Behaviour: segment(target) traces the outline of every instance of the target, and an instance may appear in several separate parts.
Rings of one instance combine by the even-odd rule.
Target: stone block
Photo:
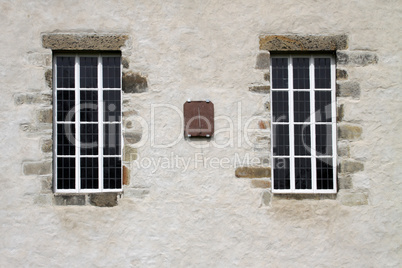
[[[265,180],[251,180],[251,187],[254,188],[271,188],[271,181]]]
[[[337,109],[337,122],[341,122],[343,120],[344,116],[344,104],[342,104],[338,106]]]
[[[129,67],[129,60],[127,58],[123,57],[122,58],[122,65],[124,69],[128,69]]]
[[[41,206],[52,205],[52,195],[50,194],[41,194],[34,197],[34,204]]]
[[[235,172],[235,176],[239,178],[266,178],[271,177],[271,168],[269,167],[238,167]]]
[[[266,120],[259,120],[258,123],[258,127],[261,129],[266,129],[270,128],[270,122]]]
[[[52,173],[52,162],[50,161],[41,161],[39,162],[24,162],[23,165],[23,174],[26,175],[47,175]]]
[[[269,69],[270,67],[270,54],[265,52],[266,53],[262,52],[264,53],[261,53],[257,56],[256,67],[254,68],[259,69]]]
[[[341,69],[337,69],[336,72],[336,79],[339,80],[344,80],[348,79],[348,74],[346,70]]]
[[[125,132],[123,133],[124,141],[127,144],[135,144],[142,140],[142,133],[140,132]]]
[[[130,183],[130,169],[127,167],[123,165],[123,185],[129,185]]]
[[[90,50],[113,51],[118,51],[124,46],[126,41],[128,40],[128,36],[123,34],[68,34],[48,33],[42,35],[42,43],[43,47],[52,49],[53,50]]]
[[[348,45],[347,35],[320,36],[306,35],[265,35],[260,37],[260,50],[277,51],[331,51],[342,50],[347,49]]]
[[[52,188],[52,176],[44,176],[40,178],[41,182],[41,193],[52,193],[53,189]]]
[[[337,90],[336,92],[338,97],[351,97],[356,99],[360,97],[361,92],[359,83],[355,82],[345,82],[341,83],[338,83],[337,86]]]
[[[340,167],[340,172],[345,173],[353,173],[361,171],[365,170],[364,169],[364,164],[360,162],[352,160],[345,160],[341,162]]]
[[[249,87],[249,91],[256,93],[267,94],[270,92],[270,86],[266,85],[254,85],[256,86],[251,86]]]
[[[117,198],[118,193],[97,193],[95,194],[90,194],[89,196],[90,200],[90,204],[95,206],[102,207],[112,207],[118,205]]]
[[[123,161],[132,161],[136,160],[138,155],[137,153],[137,149],[135,148],[133,148],[127,145],[125,145],[123,149]]]
[[[338,189],[352,189],[353,185],[352,182],[352,178],[349,176],[340,175],[338,178]]]
[[[52,89],[53,85],[52,82],[53,76],[52,71],[53,70],[49,69],[45,71],[45,78],[46,84],[49,89]]]
[[[355,140],[361,137],[362,131],[363,133],[362,127],[353,125],[345,124],[340,124],[342,125],[338,125],[338,138],[341,139],[351,140]]]
[[[269,206],[271,202],[272,197],[272,193],[268,191],[264,191],[261,195],[261,205],[265,206]]]
[[[357,206],[364,205],[368,205],[368,194],[363,192],[351,192],[347,190],[340,190],[338,193],[338,199],[342,205],[351,206]]]
[[[16,105],[31,104],[49,104],[49,106],[52,102],[52,98],[51,95],[47,94],[33,93],[19,93],[14,95],[14,102]]]
[[[337,55],[337,64],[342,65],[347,65],[366,66],[372,64],[377,64],[378,62],[378,57],[376,53],[363,51],[359,52],[355,51],[351,52],[352,51],[345,52],[347,51],[338,51],[336,57]]]
[[[85,197],[85,195],[55,195],[54,198],[54,203],[55,205],[66,206],[74,205],[81,206],[86,204]]]
[[[41,109],[37,111],[37,118],[40,123],[52,123],[53,117],[53,112],[52,108],[44,108],[46,109]]]
[[[53,140],[51,139],[45,139],[41,140],[41,148],[42,152],[47,153],[48,153],[52,152],[53,142]]]
[[[265,102],[264,105],[264,109],[269,112],[270,110],[270,102],[268,101],[269,102]]]
[[[270,73],[265,73],[264,76],[264,80],[266,81],[270,81]]]
[[[141,188],[128,188],[124,189],[124,197],[133,198],[137,198],[142,199],[146,197],[150,193],[149,189]]]
[[[138,73],[128,72],[124,72],[122,78],[122,89],[124,93],[142,93],[148,91],[148,86],[147,79],[139,74]]]
[[[337,147],[337,155],[341,157],[350,157],[350,147],[348,143],[344,141],[342,142],[338,142]]]

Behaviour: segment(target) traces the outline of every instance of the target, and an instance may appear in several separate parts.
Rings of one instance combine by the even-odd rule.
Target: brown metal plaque
[[[183,105],[184,123],[184,135],[187,137],[206,137],[208,138],[212,136],[214,132],[214,107],[213,103],[207,100],[208,101],[188,101]]]

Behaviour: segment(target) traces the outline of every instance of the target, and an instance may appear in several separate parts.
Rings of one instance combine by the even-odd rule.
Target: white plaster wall
[[[402,255],[401,242],[401,150],[400,133],[402,129],[401,64],[401,1],[395,1],[198,1],[5,1],[0,2],[0,131],[1,150],[0,173],[0,264],[5,267],[34,266],[189,267],[400,267]],[[122,54],[130,60],[130,69],[148,77],[149,93],[125,95],[139,115],[149,121],[152,104],[169,104],[181,108],[186,99],[210,99],[215,103],[215,116],[228,116],[234,120],[234,147],[197,149],[190,146],[201,143],[181,140],[168,148],[154,148],[149,141],[138,150],[140,158],[176,155],[187,158],[201,152],[205,157],[234,158],[234,154],[260,156],[242,140],[238,146],[238,106],[240,101],[242,126],[252,116],[261,114],[267,96],[249,92],[248,87],[255,83],[264,83],[262,71],[254,69],[261,34],[348,34],[350,50],[374,51],[379,57],[379,64],[362,67],[347,66],[350,80],[359,81],[362,91],[360,100],[348,104],[345,116],[363,125],[363,138],[351,146],[351,154],[355,159],[364,160],[364,170],[354,175],[358,186],[369,193],[369,205],[346,207],[335,200],[274,200],[270,206],[261,206],[262,189],[251,188],[248,180],[234,178],[235,168],[218,169],[193,165],[188,169],[134,169],[130,184],[150,189],[143,199],[125,195],[114,208],[102,208],[87,206],[65,207],[33,203],[41,187],[37,176],[23,176],[22,161],[43,159],[40,149],[40,135],[30,135],[20,130],[20,124],[33,121],[37,105],[14,105],[14,93],[45,91],[44,69],[49,66],[50,51],[41,46],[41,33],[54,32],[126,33],[131,37]],[[156,116],[156,142],[166,144],[180,136],[178,117],[161,110]],[[216,131],[225,127],[224,122],[216,121]]]

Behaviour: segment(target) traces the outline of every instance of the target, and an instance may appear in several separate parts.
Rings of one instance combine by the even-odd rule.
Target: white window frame
[[[90,193],[113,192],[122,192],[123,188],[123,149],[122,106],[122,62],[120,59],[120,88],[103,88],[103,71],[102,58],[107,57],[121,57],[121,53],[54,53],[53,58],[53,139],[53,189],[55,193]],[[98,75],[97,88],[82,88],[85,90],[98,92],[98,151],[98,155],[87,155],[84,157],[98,158],[98,177],[99,185],[98,189],[81,189],[80,162],[81,157],[80,152],[80,143],[75,145],[75,156],[57,155],[57,125],[66,121],[57,121],[57,91],[75,91],[75,122],[71,123],[75,125],[75,136],[77,141],[80,136],[80,126],[82,122],[80,122],[80,63],[79,59],[82,57],[98,57],[97,77]],[[111,189],[104,189],[103,181],[104,177],[103,166],[103,156],[104,140],[103,134],[105,122],[103,116],[103,91],[112,90],[121,91],[120,106],[120,121],[106,122],[109,124],[120,124],[120,155],[107,155],[109,158],[120,157],[121,183],[121,188]],[[75,189],[57,189],[57,157],[67,157],[75,158]],[[57,57],[75,57],[74,71],[75,77],[75,88],[57,88]]]
[[[273,122],[273,115],[272,94],[270,94],[271,110],[271,130],[273,130],[273,124],[289,125],[289,156],[274,156],[274,133],[271,134],[272,184],[272,193],[279,193],[312,194],[332,194],[337,192],[337,139],[336,116],[336,70],[335,59],[332,54],[271,54],[270,73],[272,76],[272,58],[288,58],[288,89],[280,88],[276,89],[272,87],[273,83],[271,78],[271,91],[288,91],[288,104],[289,122]],[[293,96],[295,91],[303,91],[310,92],[310,122],[311,154],[304,157],[311,158],[311,163],[312,189],[295,189],[295,173],[294,134],[294,107]],[[315,127],[317,123],[315,117],[315,96],[314,91],[327,91],[331,90],[331,111],[332,149],[332,155],[318,156],[315,147],[316,142]],[[293,89],[293,58],[310,58],[309,65],[310,89]],[[332,158],[333,176],[333,189],[317,189],[316,158]],[[331,62],[331,87],[323,89],[315,89],[314,58],[330,58]],[[275,178],[274,171],[274,158],[285,158],[289,157],[290,171],[290,189],[274,189],[274,182]],[[296,158],[304,158],[301,155]],[[329,121],[323,124],[329,124]]]

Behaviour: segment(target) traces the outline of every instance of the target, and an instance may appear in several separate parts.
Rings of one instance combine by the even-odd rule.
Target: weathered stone
[[[122,60],[122,64],[123,68],[128,69],[129,67],[129,60],[127,58],[123,57]]]
[[[264,36],[260,36],[260,50],[277,51],[333,51],[347,49],[348,45],[347,36],[345,35],[324,36],[302,35],[304,36],[296,35],[266,35]]]
[[[46,175],[51,174],[52,170],[52,162],[50,161],[43,161],[39,162],[24,162],[23,165],[23,174],[26,175]]]
[[[89,195],[90,199],[90,204],[95,206],[102,207],[112,207],[118,205],[117,198],[118,193],[98,193],[96,194],[91,194]]]
[[[347,190],[340,190],[338,193],[338,200],[339,200],[341,204],[348,206],[355,206],[364,205],[368,205],[368,197],[367,193],[361,192],[350,192]]]
[[[261,205],[268,206],[270,205],[272,197],[272,193],[268,191],[264,191],[261,196]]]
[[[345,124],[340,124],[342,125],[338,125],[338,138],[341,139],[354,140],[360,138],[362,133],[362,127],[358,126]]]
[[[361,92],[359,83],[355,82],[344,82],[342,83],[338,83],[337,86],[337,92],[336,92],[338,97],[346,97],[359,98]]]
[[[42,206],[47,205],[52,205],[52,195],[48,194],[41,194],[36,196],[35,196],[34,200],[34,204]]]
[[[140,132],[126,132],[122,135],[124,136],[124,140],[126,144],[135,144],[141,141],[142,135],[142,133]]]
[[[130,198],[130,197],[142,199],[146,197],[150,192],[149,189],[139,188],[128,188],[124,189],[124,196]]]
[[[130,169],[127,167],[123,165],[123,185],[129,185],[130,183]]]
[[[51,96],[47,94],[33,93],[19,93],[14,95],[14,102],[16,105],[31,104],[51,104],[52,100],[51,101]]]
[[[269,167],[238,167],[235,172],[235,176],[239,178],[266,178],[271,177],[271,168]]]
[[[52,188],[52,176],[42,176],[41,179],[41,193],[51,193],[53,189]]]
[[[53,113],[52,108],[45,108],[47,109],[42,109],[37,111],[37,118],[40,123],[52,123],[53,117]]]
[[[352,178],[349,176],[345,176],[343,175],[338,177],[338,189],[352,189]]]
[[[350,148],[348,143],[344,142],[338,142],[337,151],[338,156],[343,157],[350,157]]]
[[[266,85],[259,85],[257,86],[251,86],[249,87],[249,91],[256,93],[268,94],[270,91],[270,86]]]
[[[337,54],[337,64],[342,65],[351,65],[364,66],[372,64],[377,64],[378,62],[378,55],[372,52],[353,52],[347,51],[349,52],[343,51],[338,51]]]
[[[123,111],[122,113],[123,117],[129,117],[127,116],[137,115],[138,113],[134,110],[126,110],[128,111]]]
[[[340,172],[345,173],[353,173],[364,170],[364,164],[360,162],[352,160],[345,160],[341,162],[340,167]]]
[[[45,78],[46,84],[49,89],[52,89],[53,85],[52,86],[53,80],[52,82],[53,78],[52,69],[49,69],[45,71]]]
[[[252,180],[251,183],[251,187],[256,188],[271,188],[271,181],[265,180]]]
[[[337,69],[336,72],[336,79],[339,80],[344,80],[348,79],[348,74],[346,70],[341,69]]]
[[[268,53],[261,53],[257,56],[256,67],[254,68],[259,69],[269,69],[270,65],[270,54]]]
[[[344,104],[340,104],[337,108],[337,122],[341,122],[343,120],[344,114]]]
[[[265,102],[264,105],[264,107],[266,111],[270,111],[270,102]]]
[[[49,139],[43,139],[41,142],[41,148],[42,152],[48,153],[53,151],[52,150],[53,140]]]
[[[266,129],[270,127],[270,122],[266,120],[259,120],[258,125],[260,129]]]
[[[87,50],[116,51],[121,49],[125,44],[128,39],[128,35],[116,34],[64,34],[51,33],[47,34],[42,34],[42,41],[43,47],[52,49],[53,50]]]
[[[142,93],[148,91],[148,86],[147,79],[139,74],[137,73],[129,72],[125,72],[124,74],[123,72],[122,83],[122,88],[123,92],[128,93]]]
[[[123,149],[123,161],[132,161],[136,160],[138,155],[137,154],[137,149],[135,148],[133,148],[127,145],[125,145]]]
[[[27,123],[24,123],[20,124],[20,130],[29,133],[47,132],[50,132],[52,129],[52,125],[50,124],[43,125],[43,124],[39,127],[35,125]]]
[[[55,195],[54,198],[54,204],[56,205],[65,206],[76,205],[81,206],[86,204],[85,199],[85,195]]]
[[[264,80],[266,81],[270,81],[270,73],[265,73],[264,76]]]

